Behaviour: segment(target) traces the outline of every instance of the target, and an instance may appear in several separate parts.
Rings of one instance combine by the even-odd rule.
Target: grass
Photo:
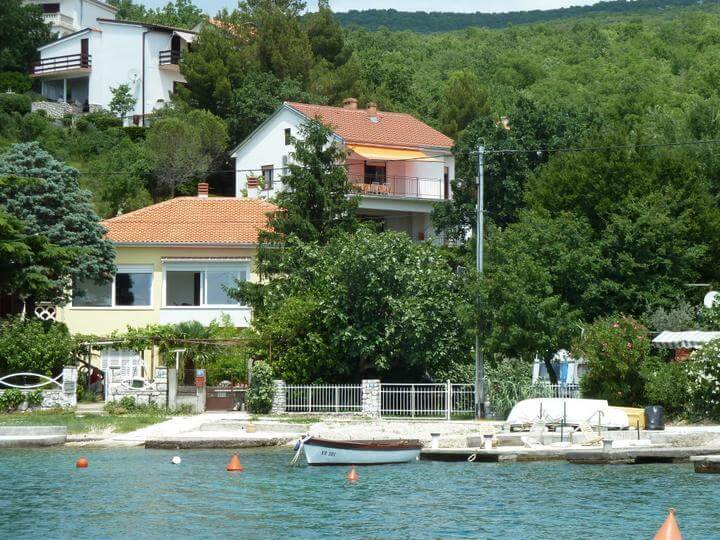
[[[55,425],[66,426],[69,434],[81,434],[109,429],[116,433],[126,433],[157,423],[164,421],[168,418],[159,414],[143,413],[119,415],[84,414],[77,416],[74,412],[62,411],[36,411],[19,413],[0,414],[0,426],[19,425]]]

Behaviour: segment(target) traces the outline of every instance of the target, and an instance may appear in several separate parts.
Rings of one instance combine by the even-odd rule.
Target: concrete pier
[[[67,438],[67,426],[0,426],[0,448],[17,448],[40,447],[65,444]]]
[[[711,454],[713,455],[697,456],[693,456],[689,459],[693,464],[696,473],[703,473],[720,474],[720,454]]]

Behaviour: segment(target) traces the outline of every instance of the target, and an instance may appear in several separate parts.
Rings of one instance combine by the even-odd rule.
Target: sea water
[[[358,468],[359,480],[355,485],[346,482],[347,467],[291,467],[292,450],[241,450],[244,473],[227,473],[225,468],[232,452],[225,450],[164,451],[160,450],[55,448],[32,450],[0,450],[0,538],[428,538],[559,539],[607,538],[650,539],[667,515],[668,506],[676,508],[679,524],[686,539],[720,538],[720,475],[696,475],[690,465],[573,465],[563,462],[505,463],[451,463],[429,462]],[[75,461],[81,454],[89,459],[88,469],[75,469]],[[169,463],[174,454],[183,458],[180,466]]]

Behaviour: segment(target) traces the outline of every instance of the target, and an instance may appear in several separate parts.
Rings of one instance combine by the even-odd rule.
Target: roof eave
[[[121,242],[113,241],[110,237],[110,241],[117,247],[148,247],[185,248],[189,247],[202,248],[255,248],[259,245],[256,243],[244,243],[202,242]]]

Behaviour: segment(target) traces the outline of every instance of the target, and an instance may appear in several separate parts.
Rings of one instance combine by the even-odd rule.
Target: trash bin
[[[665,430],[664,417],[664,410],[662,406],[656,405],[645,407],[646,427],[647,430]]]

